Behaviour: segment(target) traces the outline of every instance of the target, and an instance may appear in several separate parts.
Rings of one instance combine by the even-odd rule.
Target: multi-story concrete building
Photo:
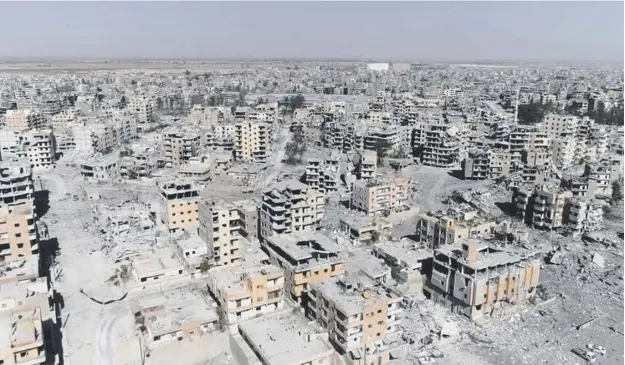
[[[323,234],[315,231],[311,232],[295,232],[291,234],[275,235],[267,238],[264,244],[273,264],[279,266],[284,270],[285,286],[285,292],[293,299],[299,301],[303,292],[309,290],[311,284],[323,281],[344,273],[344,260],[341,255],[342,247]]]
[[[239,161],[264,163],[270,154],[271,138],[271,124],[263,122],[240,122],[235,125],[234,142],[235,147],[234,152],[235,161]]]
[[[580,122],[576,116],[560,115],[556,115],[552,114],[544,117],[540,127],[540,130],[547,135],[548,138],[566,137],[573,137],[577,134],[578,130],[578,126]]]
[[[189,162],[193,157],[197,157],[199,154],[201,146],[201,136],[196,133],[188,131],[171,131],[166,133],[163,140],[165,155],[165,163],[166,167],[178,167]]]
[[[245,266],[235,265],[236,266],[212,268],[208,273],[208,288],[225,314],[228,322],[232,323],[256,317],[260,313],[268,313],[282,308],[284,304],[284,279],[282,270],[278,267],[271,265],[249,265]]]
[[[430,247],[438,247],[451,244],[458,241],[473,238],[489,236],[493,232],[496,222],[483,215],[479,214],[477,210],[462,210],[458,208],[449,208],[446,212],[436,211],[420,214],[416,229],[416,239],[417,241]]]
[[[211,263],[216,266],[231,265],[240,261],[246,244],[248,235],[242,224],[246,216],[239,206],[224,201],[212,202],[200,201],[198,212],[199,216],[199,235],[207,244],[209,256],[212,258]],[[254,226],[248,228],[254,229]]]
[[[549,139],[546,133],[540,131],[538,127],[534,126],[517,126],[510,134],[509,140],[511,152],[536,151],[547,151],[549,148]]]
[[[385,240],[390,233],[392,223],[380,217],[355,217],[347,216],[340,219],[339,231],[346,235],[351,240],[360,243],[375,243],[378,241]]]
[[[52,116],[52,125],[53,129],[57,130],[66,129],[70,129],[77,120],[78,118],[78,113],[76,109],[70,108],[69,109],[65,109],[58,113]]]
[[[80,173],[86,180],[95,181],[112,181],[120,177],[120,159],[118,153],[113,153],[111,154],[102,156],[100,155],[89,157],[79,164],[80,168]]]
[[[377,162],[377,155],[376,151],[363,150],[359,152],[358,158],[357,173],[357,178],[361,180],[367,180],[375,178],[376,174]]]
[[[442,167],[449,168],[460,162],[460,149],[462,141],[458,127],[452,124],[443,123],[441,120],[436,123],[420,123],[416,125],[413,134],[413,153],[415,157],[420,159],[423,164],[429,166]]]
[[[5,117],[5,122],[6,128],[16,131],[21,131],[33,129],[37,129],[43,127],[44,121],[42,115],[32,110],[28,109],[23,109],[19,110],[7,110]]]
[[[368,180],[357,180],[353,185],[352,195],[350,204],[352,208],[366,213],[368,215],[378,214],[387,211],[391,212],[403,209],[408,197],[408,189],[409,181],[404,178],[387,179],[379,178]]]
[[[382,285],[378,282],[364,275],[345,275],[314,284],[307,294],[307,301],[306,312],[309,317],[315,320],[328,330],[330,338],[341,354],[357,353],[367,351],[367,363],[389,364],[389,351],[370,351],[383,341],[399,332],[400,316],[402,309],[400,305],[402,297]]]
[[[517,152],[513,153],[505,150],[489,150],[485,151],[475,150],[471,150],[462,163],[463,175],[465,179],[474,179],[478,180],[485,179],[496,179],[503,176],[508,176],[521,161],[521,154]]]
[[[197,229],[199,225],[198,205],[199,199],[199,191],[194,182],[188,180],[174,179],[167,179],[157,182],[161,199],[160,203],[159,218],[169,231],[175,231],[179,229]]]
[[[260,231],[262,239],[266,239],[271,236],[277,234],[284,234],[294,232],[312,231],[316,230],[324,213],[324,197],[323,193],[316,191],[307,185],[295,180],[287,180],[277,183],[265,190],[262,194],[262,203],[260,213]]]
[[[106,152],[113,148],[119,144],[118,134],[113,124],[105,123],[88,123],[84,121],[73,126],[72,130],[75,146],[75,151],[80,154],[87,155],[99,152]]]
[[[4,262],[38,254],[38,234],[33,211],[33,207],[26,204],[15,207],[10,213],[8,206],[0,206],[0,262]]]
[[[613,183],[612,175],[615,171],[609,164],[598,164],[593,166],[587,164],[585,174],[588,179],[588,185],[589,195],[593,196],[598,196],[611,197],[612,193],[612,181]]]
[[[56,141],[52,130],[48,129],[49,130],[40,130],[33,132],[28,135],[29,145],[27,151],[27,155],[33,170],[49,170],[55,167],[56,155]]]
[[[450,308],[454,312],[462,314],[474,320],[488,315],[499,308],[499,303],[504,302],[513,304],[520,303],[528,300],[536,295],[536,288],[539,284],[540,262],[540,252],[528,251],[504,251],[490,246],[487,242],[476,240],[467,240],[453,245],[443,246],[435,250],[433,266],[431,276],[424,288],[425,296],[436,302]]]
[[[153,102],[150,97],[144,96],[140,96],[139,95],[132,97],[127,109],[135,116],[138,123],[141,124],[148,124],[154,121],[153,110]]]
[[[552,140],[551,150],[552,152],[552,158],[554,165],[558,167],[563,169],[567,169],[572,166],[573,166],[577,159],[577,147],[579,142],[572,137],[567,138],[563,137],[557,137]],[[536,161],[535,165],[539,165],[541,161]]]
[[[573,198],[570,202],[568,209],[567,222],[566,228],[575,233],[579,233],[585,230],[591,231],[596,229],[603,220],[603,209],[607,203],[601,200]]]
[[[547,184],[543,185],[536,185],[533,190],[523,189],[517,189],[513,195],[513,203],[516,209],[516,214],[528,224],[534,227],[551,230],[561,228],[566,224],[567,214],[566,215],[567,207],[573,195],[570,191],[554,185]]]
[[[339,159],[334,156],[330,156],[328,159],[312,158],[308,159],[306,170],[304,177],[304,183],[317,191],[323,193],[335,191],[337,190],[340,184],[340,174]]]
[[[30,207],[34,207],[34,196],[33,198],[34,189],[31,168],[28,163],[16,161],[2,161],[0,164],[0,205],[5,205],[9,207],[9,212],[13,211],[18,206],[25,205]]]

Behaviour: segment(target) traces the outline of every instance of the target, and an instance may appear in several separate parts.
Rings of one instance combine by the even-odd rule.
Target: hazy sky
[[[295,2],[0,2],[0,57],[107,58],[131,57],[168,58],[275,58],[284,57],[307,58],[365,58],[456,61],[487,60],[623,60],[624,48],[623,2],[358,2]]]

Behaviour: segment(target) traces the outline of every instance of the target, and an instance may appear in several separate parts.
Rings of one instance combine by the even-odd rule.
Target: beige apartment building
[[[341,255],[342,247],[337,244],[330,238],[316,231],[277,235],[271,236],[265,241],[264,245],[269,254],[271,262],[284,270],[285,292],[294,300],[299,301],[303,292],[309,290],[311,285],[331,278],[344,273],[344,260]]]
[[[262,200],[260,214],[260,233],[263,240],[273,235],[295,232],[313,231],[316,230],[324,213],[324,195],[313,188],[296,180],[287,180],[276,183],[262,193]]]
[[[165,167],[179,167],[189,162],[193,157],[197,157],[199,154],[201,146],[201,137],[199,134],[188,131],[173,131],[165,134],[163,142],[164,143],[165,161]]]
[[[28,204],[24,204],[16,207],[9,213],[9,206],[0,206],[0,262],[4,262],[38,254],[38,235],[32,206]]]
[[[351,201],[351,208],[364,212],[368,215],[380,214],[386,211],[391,212],[401,210],[404,206],[407,199],[409,181],[404,178],[387,179],[379,178],[368,180],[357,180],[353,185]]]
[[[502,302],[513,304],[524,302],[536,295],[536,288],[539,284],[540,262],[540,253],[535,251],[505,251],[492,247],[486,242],[478,240],[467,240],[453,245],[443,246],[435,250],[432,273],[424,289],[426,297],[441,305],[448,307],[454,312],[462,314],[474,320],[488,315],[499,308]]]
[[[450,208],[446,212],[438,211],[432,211],[424,214],[420,214],[416,230],[416,240],[421,243],[434,248],[439,247],[472,238],[488,236],[492,233],[496,225],[496,222],[478,213],[477,210],[464,211],[458,208]]]
[[[209,256],[212,258],[212,262],[215,266],[230,265],[240,262],[246,234],[243,233],[242,221],[238,207],[233,204],[224,201],[212,202],[201,201],[199,204],[198,212],[199,226],[198,232],[200,237],[207,244]]]
[[[44,122],[42,115],[33,111],[29,109],[23,109],[19,110],[7,110],[5,117],[5,122],[6,128],[16,131],[21,131],[33,129],[37,129],[42,127]]]
[[[199,225],[198,205],[199,199],[199,190],[193,181],[176,179],[174,180],[165,180],[157,182],[161,199],[160,214],[161,222],[171,231],[175,231],[179,229],[197,229]]]
[[[224,312],[229,323],[234,323],[256,317],[260,313],[269,313],[282,308],[284,304],[284,278],[281,268],[271,265],[253,266],[249,265],[245,267],[237,265],[238,266],[212,268],[208,273],[208,288]]]
[[[397,295],[377,282],[363,275],[344,275],[312,285],[312,289],[308,293],[306,315],[319,323],[328,330],[330,339],[335,345],[341,354],[350,354],[353,359],[355,354],[366,351],[367,364],[388,364],[390,360],[388,351],[372,351],[379,343],[399,332],[402,296]]]
[[[234,155],[235,161],[265,163],[270,153],[271,139],[271,124],[263,122],[250,122],[246,121],[235,124],[234,143]]]
[[[45,345],[42,327],[42,318],[40,308],[34,309],[20,310],[9,313],[0,314],[0,327],[7,334],[0,337],[0,364],[15,365],[21,364],[28,365],[33,365],[44,364],[46,360],[46,356]]]

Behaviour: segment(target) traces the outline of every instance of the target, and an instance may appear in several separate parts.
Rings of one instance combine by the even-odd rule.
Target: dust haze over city
[[[0,2],[0,176],[0,332],[0,364],[129,365],[419,365],[623,364],[623,275],[624,29],[623,2],[253,2]]]

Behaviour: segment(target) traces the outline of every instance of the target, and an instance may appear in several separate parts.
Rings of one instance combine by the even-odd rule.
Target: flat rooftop
[[[374,246],[376,250],[394,258],[400,263],[402,263],[411,268],[417,268],[421,266],[423,261],[432,257],[432,251],[425,249],[416,249],[416,242],[406,238],[402,238],[400,241],[393,241],[376,244]]]
[[[442,253],[448,256],[456,258],[466,266],[475,270],[481,270],[497,266],[512,264],[528,259],[531,259],[538,256],[538,251],[521,250],[513,251],[508,251],[493,247],[486,242],[478,240],[470,240],[471,242],[476,243],[478,252],[477,259],[473,262],[468,262],[463,258],[462,247],[463,242],[459,242],[436,249],[436,253]]]
[[[273,265],[264,265],[262,266],[253,267],[225,266],[217,267],[210,270],[209,276],[214,279],[221,292],[222,291],[230,295],[243,294],[248,292],[243,285],[243,279],[248,276],[265,275],[273,278],[282,276],[282,271],[280,268]]]
[[[347,253],[348,257],[346,261],[347,272],[353,272],[358,271],[370,278],[375,279],[391,273],[391,268],[385,264],[382,260],[377,258],[370,253],[366,252],[362,249],[355,249]]]
[[[401,298],[388,292],[378,284],[378,282],[360,273],[356,274],[346,273],[346,274],[311,285],[314,289],[330,300],[347,316],[353,316],[362,313],[365,308],[382,303],[388,303],[389,300],[396,300]]]
[[[201,246],[205,246],[207,244],[196,234],[190,234],[189,237],[178,240],[177,243],[180,248],[184,250],[193,249]]]
[[[239,328],[242,333],[269,365],[289,365],[306,363],[321,356],[329,356],[335,351],[328,343],[316,337],[315,334],[324,332],[309,325],[302,316],[292,313],[275,316],[265,316],[240,324]]]
[[[340,218],[340,221],[348,225],[352,229],[360,230],[360,229],[368,227],[373,227],[375,224],[375,219],[378,219],[383,225],[387,225],[391,226],[389,222],[381,218],[375,218],[368,216],[361,215],[357,216],[353,215],[345,215]]]
[[[283,191],[288,189],[291,190],[307,190],[311,187],[294,179],[288,179],[290,180],[286,180],[279,182],[278,182],[272,185],[267,189],[265,189],[265,193],[273,190]]]
[[[343,247],[321,232],[313,231],[305,231],[301,232],[296,232],[268,237],[267,240],[273,245],[278,247],[293,259],[299,261],[313,258],[312,252],[327,253],[337,253],[343,250]]]
[[[39,256],[31,256],[33,257],[24,258],[19,260],[9,261],[0,265],[0,283],[7,281],[15,281],[28,280],[39,277]]]
[[[153,335],[169,333],[185,326],[198,327],[202,324],[214,322],[218,320],[218,316],[210,301],[208,300],[195,288],[188,286],[171,290],[151,294],[134,299],[132,303],[133,311],[142,311],[145,317],[146,324]]]
[[[133,265],[134,269],[139,276],[146,275],[166,270],[183,269],[183,265],[180,261],[177,254],[170,248],[166,248],[155,251],[150,254],[146,254],[133,260]]]

